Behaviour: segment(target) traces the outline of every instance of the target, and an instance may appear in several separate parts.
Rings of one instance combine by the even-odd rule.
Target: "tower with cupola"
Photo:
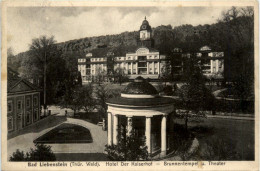
[[[152,37],[152,30],[151,26],[150,26],[148,21],[146,20],[146,16],[144,20],[145,21],[143,21],[141,26],[140,27],[139,33],[139,37],[137,41],[138,46],[144,46],[150,48],[152,48],[154,45],[154,41]]]

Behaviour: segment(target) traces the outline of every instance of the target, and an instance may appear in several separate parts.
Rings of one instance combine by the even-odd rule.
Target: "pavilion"
[[[146,145],[148,148],[148,153],[151,154],[160,151],[161,155],[165,155],[167,150],[167,143],[169,143],[167,139],[167,125],[172,124],[171,114],[174,110],[173,99],[167,97],[163,97],[159,96],[158,91],[147,81],[143,77],[139,76],[133,82],[129,83],[125,89],[122,92],[120,97],[108,99],[107,103],[108,107],[107,114],[108,112],[108,144],[110,145],[114,144],[115,146],[118,142],[118,136],[122,129],[126,129],[126,134],[129,135],[133,133],[137,134],[141,138],[145,136],[146,138]]]

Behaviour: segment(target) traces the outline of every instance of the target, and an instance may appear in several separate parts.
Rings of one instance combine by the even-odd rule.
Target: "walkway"
[[[211,93],[216,97],[218,97],[219,93],[223,92],[224,91],[228,89],[226,88],[222,89],[220,89],[213,92]]]
[[[93,139],[93,143],[89,143],[71,144],[47,144],[51,146],[54,153],[104,153],[105,146],[107,143],[107,132],[102,130],[102,127],[88,122],[83,120],[71,118],[68,118],[66,122],[63,123],[71,123],[73,124],[80,125],[89,129],[92,137]]]
[[[45,119],[25,128],[19,132],[19,135],[9,139],[7,143],[8,152],[8,156],[11,156],[14,151],[15,153],[16,149],[26,152],[30,150],[30,148],[34,148],[33,140],[46,133],[57,126],[63,123],[71,123],[83,126],[89,129],[91,133],[93,139],[93,143],[79,144],[48,144],[51,146],[54,153],[103,153],[107,142],[107,132],[102,130],[102,127],[96,125],[83,120],[70,118],[67,118],[63,116],[52,115]]]

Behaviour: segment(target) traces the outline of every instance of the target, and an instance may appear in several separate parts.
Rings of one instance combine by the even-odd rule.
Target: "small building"
[[[7,88],[7,119],[8,133],[23,129],[25,127],[32,124],[32,123],[37,122],[40,118],[40,90],[31,83],[28,81],[19,77],[17,73],[10,68],[8,68],[8,76],[7,81],[8,79]]]
[[[191,58],[196,58],[197,63],[195,64],[200,67],[203,75],[210,79],[221,80],[223,80],[224,76],[224,52],[215,51],[213,50],[208,46],[202,46],[198,51],[194,53],[184,52],[179,48],[174,48],[171,55],[168,59],[169,60],[170,58],[169,65],[172,71],[172,76],[179,79],[187,68],[185,65]]]
[[[108,112],[108,144],[110,145],[118,143],[119,134],[122,132],[127,132],[127,135],[134,134],[141,138],[146,138],[146,144],[148,148],[148,153],[151,154],[160,151],[162,155],[165,155],[167,150],[167,144],[169,143],[169,139],[166,133],[170,132],[170,126],[172,129],[173,123],[172,114],[174,110],[173,98],[163,97],[159,96],[157,90],[148,82],[143,78],[139,76],[132,82],[128,84],[121,94],[121,97],[108,99],[107,103],[108,107],[107,114]],[[127,131],[123,131],[124,128]]]
[[[219,79],[223,79],[224,75],[224,52],[218,52],[214,51],[208,46],[204,46],[200,48],[200,52],[197,53],[197,57],[200,58],[200,62],[202,69],[203,75],[204,75],[209,78]]]

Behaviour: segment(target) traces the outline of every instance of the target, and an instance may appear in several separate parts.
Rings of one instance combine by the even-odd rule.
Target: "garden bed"
[[[90,131],[86,128],[81,126],[72,124],[64,123],[55,128],[43,135],[33,141],[34,143],[38,143],[42,144],[47,143],[45,144],[68,143],[92,143],[93,141]]]

